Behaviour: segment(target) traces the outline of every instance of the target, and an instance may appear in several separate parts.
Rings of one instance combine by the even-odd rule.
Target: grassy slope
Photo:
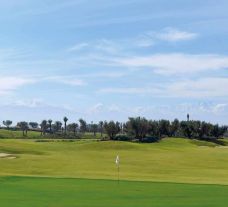
[[[228,186],[208,185],[179,184],[163,183],[141,182],[133,182],[121,181],[119,185],[115,181],[95,180],[71,179],[36,178],[29,178],[5,177],[0,179],[1,186],[0,191],[0,198],[1,206],[8,207],[25,207],[29,206],[36,207],[74,207],[78,206],[83,207],[124,207],[122,206],[131,207],[187,207],[226,207],[228,202]]]
[[[228,186],[223,184],[228,184],[228,148],[223,147],[219,147],[214,144],[206,142],[194,141],[183,139],[164,139],[162,142],[154,144],[143,144],[123,142],[99,142],[92,140],[85,140],[73,142],[39,142],[29,139],[25,140],[17,139],[0,139],[0,152],[13,153],[18,159],[0,159],[0,200],[1,206],[8,207],[23,207],[27,206],[40,207],[72,207],[76,206],[87,207],[120,207],[124,206],[135,207],[210,207],[226,207],[228,202]],[[65,177],[103,179],[116,179],[116,167],[114,162],[116,154],[121,155],[121,171],[120,175],[121,179],[130,180],[165,181],[174,183],[164,183],[125,181],[120,181],[119,186],[116,181],[106,180],[98,180],[59,178],[53,177]],[[21,138],[20,132],[14,132],[11,134],[4,130],[0,130],[0,137],[15,138]],[[214,183],[222,185],[177,184],[177,182],[184,183]],[[28,138],[36,138],[40,139],[40,135],[31,133]],[[15,175],[24,176],[38,176],[40,177],[14,177]],[[50,176],[50,178],[42,178],[39,176]]]
[[[165,139],[159,143],[153,144],[143,144],[123,142],[102,142],[92,141],[62,142],[36,142],[33,140],[20,140],[8,139],[0,140],[0,152],[9,152],[14,154],[19,158],[14,160],[0,159],[0,175],[44,176],[105,179],[116,179],[116,167],[114,161],[117,154],[121,156],[121,164],[120,175],[121,179],[130,180],[161,181],[169,182],[194,183],[228,184],[228,149],[223,147],[212,147],[215,145],[209,143],[189,140],[185,139]]]

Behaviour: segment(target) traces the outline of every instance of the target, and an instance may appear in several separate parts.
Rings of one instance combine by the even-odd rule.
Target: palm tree
[[[85,133],[87,129],[87,124],[85,120],[81,119],[79,119],[80,127],[80,131],[81,133]]]
[[[52,132],[52,120],[50,118],[48,121],[50,132]]]
[[[74,137],[76,135],[77,129],[77,128],[80,126],[76,123],[73,124],[74,130]]]
[[[91,126],[93,134],[94,134],[95,137],[96,135],[96,133],[98,128],[98,124],[92,124]]]
[[[102,138],[103,136],[103,127],[104,123],[105,122],[101,121],[100,120],[99,125],[101,136]]]
[[[29,122],[29,126],[33,129],[37,129],[38,127],[38,123],[36,122]]]
[[[40,125],[41,127],[41,135],[45,135],[47,128],[47,121],[45,120],[43,120]]]
[[[11,124],[12,126],[12,121],[10,120],[5,120],[7,121],[3,121],[3,123],[7,128],[8,130]]]
[[[60,131],[62,126],[62,123],[60,121],[56,121],[54,125],[53,124],[53,129],[54,133],[56,133]]]
[[[77,131],[78,125],[77,123],[73,123],[71,124],[70,124],[67,126],[68,130],[73,132],[75,137]]]
[[[67,124],[68,118],[66,117],[63,118],[63,119],[65,126],[65,134],[66,136]]]
[[[25,136],[25,131],[27,136],[28,124],[28,123],[24,121],[21,122],[18,122],[17,125],[22,131],[23,132],[23,136]]]

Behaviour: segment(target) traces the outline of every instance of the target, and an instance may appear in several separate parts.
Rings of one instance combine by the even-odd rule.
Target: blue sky
[[[153,119],[167,118],[171,120],[175,118],[186,119],[186,114],[190,113],[191,119],[199,119],[222,124],[228,124],[228,56],[227,52],[228,44],[228,2],[224,0],[129,0],[89,0],[12,0],[6,1],[0,0],[0,105],[1,109],[0,120],[10,119],[15,122],[23,120],[29,121],[33,120],[38,121],[45,119],[61,120],[63,116],[68,116],[71,122],[76,121],[83,116],[87,121],[112,120],[126,121],[129,116],[143,116]]]

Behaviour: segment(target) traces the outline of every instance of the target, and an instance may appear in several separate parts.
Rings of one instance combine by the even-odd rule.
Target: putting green
[[[144,182],[122,181],[118,184],[116,181],[100,180],[74,179],[39,178],[17,177],[0,177],[0,198],[1,206],[8,207],[62,207],[124,207],[184,207],[227,207],[228,201],[228,186],[210,185],[182,184],[162,183]]]

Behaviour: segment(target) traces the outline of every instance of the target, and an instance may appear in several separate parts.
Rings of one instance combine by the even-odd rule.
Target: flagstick
[[[116,162],[118,173],[118,185],[119,183],[119,176],[120,166],[119,168],[120,164],[120,160],[119,155],[117,155],[116,159],[115,163]]]
[[[118,163],[118,186],[119,184],[120,178],[119,174],[120,168]]]

